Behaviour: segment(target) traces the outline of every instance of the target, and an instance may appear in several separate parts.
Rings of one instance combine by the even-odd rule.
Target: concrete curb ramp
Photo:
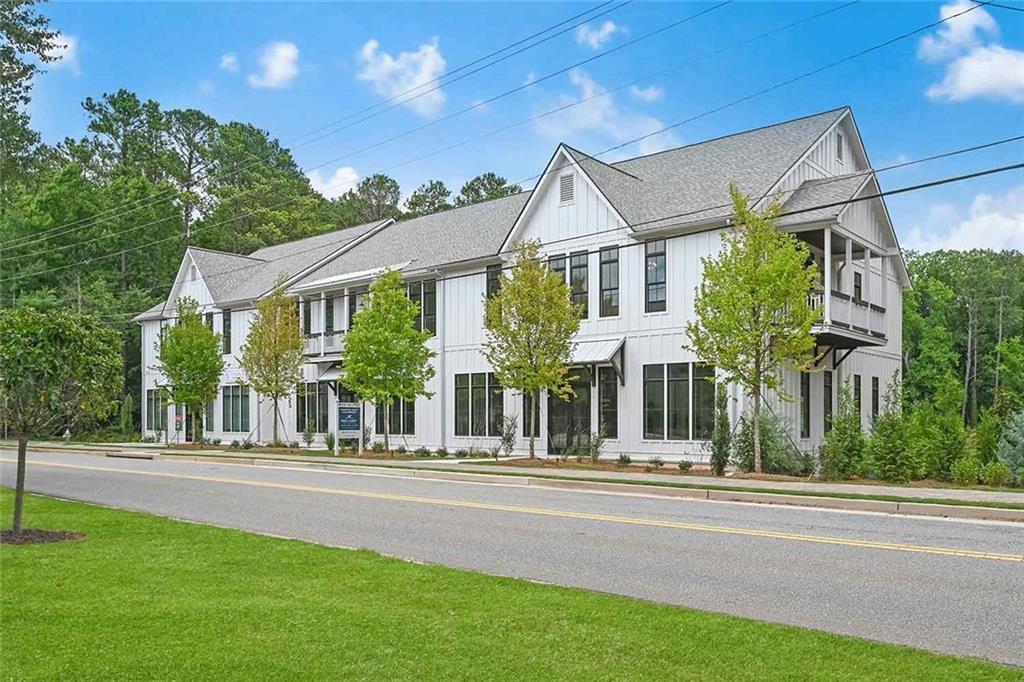
[[[749,503],[872,512],[906,515],[985,520],[1024,522],[1024,510],[1018,509],[833,497],[745,491],[736,491],[580,480],[463,472],[457,472],[364,465],[353,465],[266,459],[255,457],[215,457],[152,453],[151,458],[206,463],[240,464],[258,466],[282,466],[357,473],[386,472],[390,476],[491,484],[526,486],[569,491],[586,491],[646,496]]]

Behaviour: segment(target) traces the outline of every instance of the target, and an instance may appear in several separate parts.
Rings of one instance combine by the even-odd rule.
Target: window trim
[[[598,367],[597,387],[598,429],[605,427],[605,438],[609,440],[618,440],[619,384],[618,375],[612,366],[607,365]],[[611,414],[615,417],[612,429],[607,429],[606,412]],[[606,409],[605,404],[605,398],[611,396],[611,406]]]
[[[498,381],[495,372],[462,372],[454,374],[455,396],[453,405],[454,413],[454,436],[459,437],[468,437],[479,438],[500,437],[505,415],[504,408],[504,388]],[[483,390],[482,419],[478,419],[473,402],[481,397],[475,392]],[[460,394],[465,402],[465,413],[460,415]],[[465,419],[464,425],[460,425],[460,417]]]
[[[588,251],[578,251],[570,254],[569,259],[569,267],[568,272],[570,288],[570,300],[576,305],[582,305],[581,319],[587,319],[589,316],[589,255]],[[582,290],[577,290],[575,285],[576,273],[582,269]]]
[[[654,443],[665,442],[707,443],[711,436],[710,431],[707,437],[697,437],[697,413],[695,384],[698,379],[696,369],[706,367],[710,369],[710,376],[716,376],[715,367],[697,361],[673,363],[659,363],[643,364],[642,369],[641,416],[641,441]],[[684,437],[670,435],[669,429],[670,397],[670,385],[672,381],[681,383],[686,381],[686,433]],[[661,383],[661,436],[649,435],[654,432],[648,430],[647,413],[647,387],[648,383]],[[686,367],[685,377],[670,378],[669,367]],[[656,378],[649,378],[649,368],[660,368],[660,376]],[[713,406],[710,420],[713,428]],[[713,401],[714,389],[712,389],[711,396]]]
[[[600,248],[599,255],[599,308],[598,313],[600,318],[611,318],[619,316],[621,300],[619,294],[620,284],[619,253],[619,245]],[[605,304],[605,294],[614,292],[614,310],[606,313]],[[606,275],[606,265],[610,271],[614,267],[614,273],[615,287],[608,286],[606,280],[610,278],[610,272]]]
[[[485,271],[485,297],[488,301],[495,296],[500,290],[501,282],[502,264],[495,264],[487,265]]]
[[[665,239],[645,241],[644,260],[644,314],[661,313],[667,312],[667,287],[668,273],[667,248]],[[661,258],[665,278],[660,282],[651,282],[651,266],[652,259]],[[663,296],[660,301],[652,301],[650,295],[653,286],[660,286],[664,288]],[[660,245],[659,249],[655,251],[655,245]]]

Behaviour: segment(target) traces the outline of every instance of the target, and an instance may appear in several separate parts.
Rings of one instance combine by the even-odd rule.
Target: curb
[[[352,473],[376,472],[398,477],[541,488],[557,490],[601,492],[611,494],[732,502],[882,513],[895,515],[1003,521],[1024,523],[1024,510],[964,505],[936,504],[819,496],[693,488],[548,478],[467,472],[455,472],[382,466],[311,462],[253,457],[215,456],[116,451],[93,449],[76,451],[68,449],[71,453],[130,459],[165,460],[257,466],[282,466]]]

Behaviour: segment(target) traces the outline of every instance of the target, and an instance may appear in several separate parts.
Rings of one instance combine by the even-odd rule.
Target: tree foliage
[[[246,375],[249,384],[261,395],[269,396],[273,402],[273,442],[278,444],[279,406],[280,399],[291,395],[302,376],[304,344],[296,305],[293,300],[285,297],[280,281],[274,293],[257,301],[255,318],[250,326],[246,341],[242,348],[239,362]]]
[[[820,450],[822,476],[827,479],[840,479],[852,477],[863,472],[863,461],[865,441],[858,407],[854,401],[849,385],[844,385],[839,392],[837,410],[832,416],[831,429],[825,434]]]
[[[575,345],[573,339],[579,328],[581,310],[571,302],[570,287],[539,258],[539,243],[526,241],[517,245],[511,276],[504,277],[497,294],[486,301],[484,353],[502,386],[520,391],[531,397],[535,406],[542,390],[566,400],[573,393],[568,380],[568,367]],[[530,457],[535,455],[535,409],[523,418],[528,420]]]
[[[85,420],[102,418],[114,413],[123,383],[117,333],[103,327],[96,318],[65,310],[39,310],[26,306],[0,312],[0,419],[18,439],[18,455],[14,531],[20,532],[27,445],[29,438],[54,434]]]
[[[436,372],[430,360],[437,354],[426,346],[432,335],[429,330],[416,330],[416,322],[419,317],[419,305],[408,298],[400,273],[388,270],[370,286],[363,308],[356,313],[353,325],[346,334],[342,357],[342,384],[363,399],[390,407],[396,399],[410,401],[419,396],[432,396],[425,386]],[[390,409],[385,409],[384,446],[389,449]]]
[[[440,212],[453,207],[449,200],[451,192],[442,181],[432,180],[421,184],[410,196],[406,202],[407,217],[416,217]]]
[[[728,397],[725,383],[718,383],[715,388],[715,401],[714,424],[711,440],[711,448],[710,465],[714,476],[723,476],[730,457],[732,436],[728,409]]]
[[[469,205],[516,194],[522,191],[521,185],[507,183],[507,179],[492,172],[486,172],[471,179],[464,184],[454,202],[456,208]]]
[[[722,371],[727,382],[740,384],[753,402],[754,471],[761,472],[760,408],[763,390],[776,390],[783,399],[791,399],[783,390],[782,369],[806,371],[812,368],[814,340],[810,327],[819,320],[819,312],[810,306],[808,297],[819,276],[805,244],[775,228],[774,222],[779,209],[775,204],[762,211],[751,210],[746,198],[732,185],[731,190],[735,215],[735,229],[723,236],[723,247],[717,255],[702,259],[703,275],[695,303],[696,322],[688,323],[689,348],[705,361]]]
[[[219,335],[213,332],[204,322],[194,299],[184,297],[177,300],[177,323],[164,328],[156,346],[159,364],[154,368],[165,376],[168,382],[167,391],[172,403],[186,407],[191,419],[196,440],[200,435],[197,416],[202,413],[207,402],[216,396],[224,366]]]

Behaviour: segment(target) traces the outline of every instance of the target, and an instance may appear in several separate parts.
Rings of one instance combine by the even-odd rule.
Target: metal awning
[[[340,367],[336,364],[334,364],[325,370],[317,377],[317,381],[335,381],[340,378]]]
[[[620,385],[624,385],[624,349],[625,337],[610,339],[578,342],[573,352],[570,365],[587,367],[590,371],[592,383],[596,382],[596,366],[610,364],[614,369],[620,381]]]

